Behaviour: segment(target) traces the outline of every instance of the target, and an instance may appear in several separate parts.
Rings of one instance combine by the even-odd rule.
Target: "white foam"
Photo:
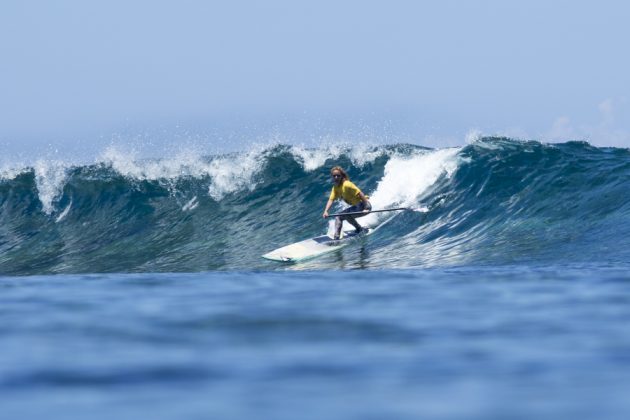
[[[66,217],[70,210],[72,205],[72,200],[63,211],[56,219],[55,222],[58,223],[64,219]]]
[[[52,161],[38,160],[33,167],[35,176],[36,187],[38,191],[38,197],[42,204],[44,212],[49,215],[53,212],[54,208],[53,204],[62,194],[67,176],[67,167],[62,163],[58,161]]]
[[[374,208],[381,208],[393,205],[408,206],[417,206],[417,198],[444,173],[450,174],[457,166],[457,149],[446,149],[434,151],[418,151],[411,155],[395,153],[389,153],[385,147],[366,144],[351,146],[340,144],[330,144],[317,149],[309,149],[294,145],[289,150],[306,171],[313,171],[323,166],[328,159],[336,159],[343,155],[348,156],[354,166],[361,167],[388,153],[391,157],[385,167],[385,175],[371,196]],[[140,180],[165,180],[169,183],[182,177],[210,177],[209,196],[218,201],[228,194],[242,190],[253,190],[257,183],[256,177],[262,169],[268,155],[271,151],[260,146],[252,148],[249,152],[206,158],[198,150],[187,150],[177,153],[173,157],[157,160],[138,160],[134,152],[111,147],[102,154],[100,160],[124,176]],[[193,209],[197,204],[195,198],[181,208],[184,212]]]
[[[482,138],[483,134],[479,129],[473,129],[469,130],[465,137],[465,140],[466,144],[472,144],[479,141]]]
[[[191,211],[198,207],[199,202],[198,201],[197,196],[195,196],[182,207],[182,211]]]
[[[254,180],[255,176],[261,169],[264,161],[265,153],[255,148],[249,152],[205,159],[199,151],[195,150],[182,151],[171,158],[156,160],[146,160],[140,161],[136,159],[136,153],[124,151],[117,148],[109,147],[101,156],[102,161],[124,176],[139,180],[164,180],[173,181],[183,177],[191,177],[198,178],[206,176],[211,177],[211,184],[208,189],[209,195],[217,201],[223,198],[227,194],[243,189],[253,190],[256,184]]]
[[[440,177],[445,176],[450,177],[456,170],[460,162],[458,155],[460,148],[450,148],[432,151],[422,152],[409,156],[393,156],[385,165],[383,178],[379,182],[375,191],[370,194],[370,201],[374,209],[381,209],[391,207],[408,207],[417,208],[421,211],[427,209],[419,201],[420,197],[430,189]],[[377,221],[377,214],[373,214],[360,219],[364,225],[374,225]]]
[[[387,154],[386,149],[382,147],[378,147],[372,146],[368,144],[360,144],[351,148],[347,153],[354,166],[359,167],[363,167],[369,163],[373,163],[377,158]]]
[[[308,149],[298,146],[292,146],[291,151],[296,161],[301,163],[305,171],[310,172],[322,167],[328,159],[336,159],[343,153],[343,149],[340,147],[332,145],[327,147],[315,149]]]
[[[157,160],[137,160],[137,154],[133,151],[127,151],[114,147],[110,147],[101,155],[100,160],[111,167],[122,175],[131,178],[139,180],[149,180],[172,179],[188,176],[198,177],[208,175],[209,171],[208,163],[202,158],[200,154],[193,151],[183,151],[170,158]]]
[[[251,191],[255,188],[256,183],[253,178],[262,168],[264,160],[264,154],[260,154],[254,151],[243,155],[229,156],[220,158],[216,158],[211,161],[209,167],[209,173],[212,178],[212,182],[208,191],[210,196],[217,201],[221,199],[227,194],[246,188]]]
[[[358,167],[362,167],[369,163],[372,163],[377,158],[386,154],[386,150],[382,147],[374,146],[367,144],[362,144],[351,146],[340,144],[330,144],[317,149],[309,149],[299,146],[292,146],[291,151],[296,161],[300,163],[306,172],[311,172],[322,167],[328,159],[338,159],[343,153],[349,158],[354,166]]]
[[[15,165],[10,167],[8,166],[4,166],[0,168],[0,180],[13,180],[18,176],[29,171],[29,169],[25,166]]]

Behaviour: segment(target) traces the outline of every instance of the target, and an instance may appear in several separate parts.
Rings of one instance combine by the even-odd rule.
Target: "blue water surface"
[[[526,265],[397,270],[276,271],[62,275],[0,278],[0,405],[3,419],[17,419],[507,419],[627,419],[630,412],[630,278],[627,265],[564,265]]]

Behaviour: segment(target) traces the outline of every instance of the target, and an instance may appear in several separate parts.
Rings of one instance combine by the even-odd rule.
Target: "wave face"
[[[370,196],[374,207],[409,206],[419,211],[374,214],[361,219],[362,223],[380,227],[372,236],[337,253],[289,268],[382,268],[475,265],[574,263],[627,263],[630,254],[630,153],[627,149],[596,148],[580,141],[550,145],[499,138],[484,138],[462,148],[435,150],[410,145],[364,146],[317,149],[279,146],[230,155],[203,156],[190,153],[159,160],[136,160],[116,150],[108,150],[94,165],[74,166],[41,160],[31,167],[0,170],[0,274],[12,274],[234,270],[288,268],[261,259],[260,255],[280,246],[326,232],[328,224],[320,217],[330,189],[329,168],[334,165],[346,167],[352,179]]]

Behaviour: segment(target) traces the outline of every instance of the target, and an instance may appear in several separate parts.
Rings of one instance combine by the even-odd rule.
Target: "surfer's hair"
[[[335,170],[336,171],[340,172],[342,179],[347,180],[349,180],[349,178],[347,174],[344,169],[339,166],[335,166],[330,170],[331,176]]]

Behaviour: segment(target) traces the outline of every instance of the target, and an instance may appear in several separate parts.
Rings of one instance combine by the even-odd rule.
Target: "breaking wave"
[[[322,269],[345,267],[393,268],[489,264],[627,261],[630,253],[630,153],[627,149],[596,148],[580,141],[551,145],[500,138],[481,138],[464,147],[434,150],[412,145],[333,147],[314,149],[283,145],[209,157],[193,151],[158,160],[140,159],[114,148],[106,150],[95,164],[74,166],[58,161],[38,161],[32,166],[0,169],[0,274],[17,275],[47,273],[186,271],[288,268],[260,259],[260,255],[280,246],[325,232],[328,224],[320,217],[330,189],[329,168],[334,165],[346,166],[353,181],[369,194],[374,208],[406,206],[420,211],[368,215],[360,223],[383,227],[358,244],[297,267]]]

